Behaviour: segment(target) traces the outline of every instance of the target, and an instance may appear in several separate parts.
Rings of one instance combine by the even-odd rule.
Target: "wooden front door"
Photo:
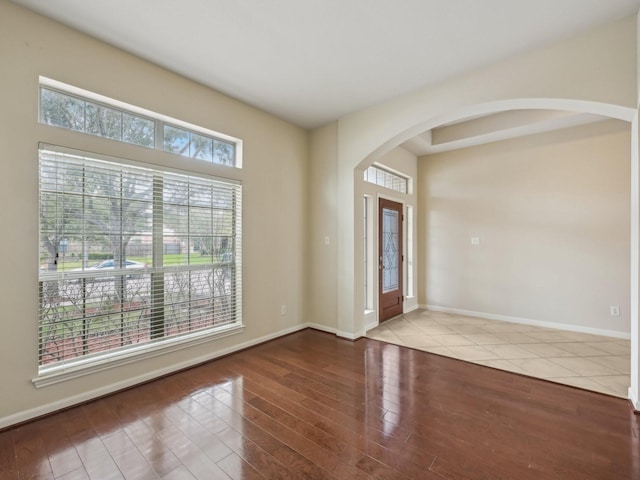
[[[378,226],[379,236],[378,240],[379,250],[379,322],[403,314],[403,253],[402,249],[403,241],[402,233],[403,211],[403,204],[380,198],[379,203],[379,217]]]

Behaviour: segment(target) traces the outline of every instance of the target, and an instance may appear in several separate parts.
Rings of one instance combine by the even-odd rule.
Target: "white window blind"
[[[234,181],[164,170],[155,167],[130,164],[124,161],[43,145],[39,151],[40,185],[39,362],[41,374],[77,365],[114,359],[189,336],[210,334],[241,322],[241,185]]]

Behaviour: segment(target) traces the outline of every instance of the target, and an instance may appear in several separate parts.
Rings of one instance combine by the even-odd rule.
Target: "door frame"
[[[390,319],[398,316],[404,314],[405,288],[405,247],[406,228],[405,215],[406,205],[404,201],[385,195],[378,194],[376,203],[377,213],[376,217],[377,221],[377,226],[375,235],[377,246],[375,250],[376,258],[376,270],[377,310],[378,324]],[[382,275],[383,269],[381,253],[382,244],[381,240],[382,224],[382,210],[381,203],[385,201],[399,205],[398,211],[400,215],[399,224],[399,237],[398,245],[400,257],[398,263],[399,273],[398,278],[399,290],[399,299],[398,303],[399,307],[395,309],[393,314],[388,317],[383,319],[383,311],[385,310],[382,283]],[[398,294],[396,293],[396,299]]]

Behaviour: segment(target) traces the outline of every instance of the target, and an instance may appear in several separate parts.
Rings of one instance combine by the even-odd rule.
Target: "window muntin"
[[[404,194],[408,193],[408,179],[389,171],[374,165],[373,165],[364,170],[364,180],[366,181]]]
[[[195,333],[206,334],[241,322],[241,274],[240,270],[241,234],[241,185],[235,182],[168,171],[153,167],[132,165],[117,159],[104,159],[94,155],[43,146],[40,150],[40,188],[39,363],[42,374],[82,362],[117,358],[145,346],[161,343]]]
[[[133,111],[94,101],[90,99],[45,85],[40,85],[40,123],[50,125],[150,148],[153,148],[195,159],[226,166],[240,167],[237,150],[237,144],[232,141],[217,137],[214,132],[210,134],[175,125],[165,120],[162,115],[157,118],[138,115]]]
[[[40,122],[46,124],[103,137],[127,143],[153,148],[154,146],[155,124],[153,120],[135,115],[41,86],[40,91]]]

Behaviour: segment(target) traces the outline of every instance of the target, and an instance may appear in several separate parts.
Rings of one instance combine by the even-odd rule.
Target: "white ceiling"
[[[272,113],[279,117],[306,128],[319,126],[354,111],[542,45],[637,12],[640,0],[267,0],[116,0],[100,1],[78,0],[13,0],[23,5],[215,89]]]

